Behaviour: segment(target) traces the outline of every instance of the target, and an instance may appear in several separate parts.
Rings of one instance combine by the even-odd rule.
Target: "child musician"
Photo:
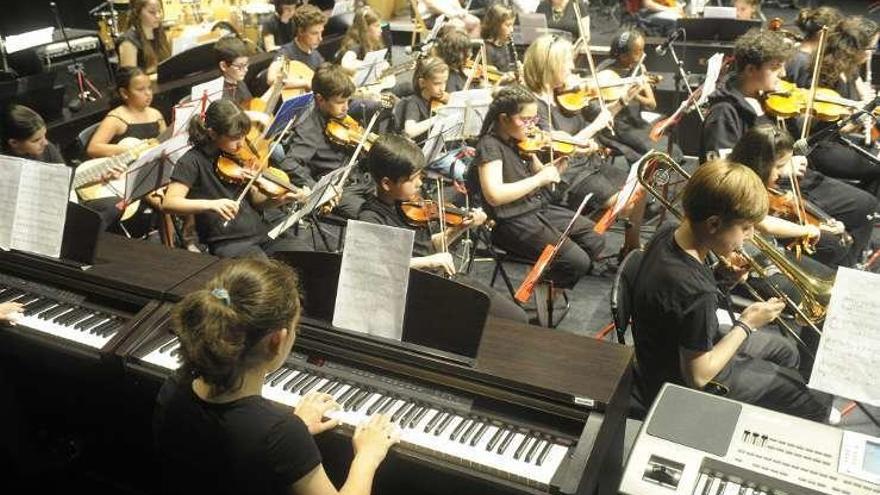
[[[246,114],[233,101],[222,99],[210,103],[203,119],[196,117],[189,124],[189,136],[193,147],[177,161],[162,204],[165,211],[178,214],[194,214],[199,241],[208,246],[210,253],[221,257],[262,256],[278,251],[301,248],[286,240],[270,241],[260,210],[271,208],[304,198],[304,194],[288,192],[277,198],[269,198],[254,186],[247,192],[242,200],[237,201],[246,185],[235,184],[220,178],[217,161],[223,156],[235,155],[243,145],[251,124]]]
[[[375,415],[356,427],[353,437],[354,457],[344,484],[338,492],[324,470],[320,452],[312,436],[334,428],[339,423],[324,416],[339,406],[332,395],[313,391],[306,394],[294,410],[262,397],[261,392],[266,375],[280,369],[295,343],[301,309],[298,279],[291,268],[275,260],[249,259],[230,263],[201,289],[186,296],[172,311],[172,324],[181,344],[182,368],[164,384],[159,394],[154,419],[154,436],[166,491],[176,494],[203,493],[300,494],[309,495],[347,493],[366,495],[370,493],[374,475],[389,449],[399,438],[399,432],[386,416]]]
[[[370,6],[365,6],[356,10],[352,24],[343,38],[341,42],[334,61],[341,66],[349,73],[353,75],[359,70],[367,53],[383,49],[385,45],[382,35],[381,18]]]
[[[87,155],[92,158],[116,156],[127,151],[128,147],[118,144],[122,139],[131,137],[143,140],[157,138],[165,131],[166,125],[164,118],[158,110],[151,106],[153,95],[152,83],[144,71],[136,67],[125,67],[116,72],[116,88],[121,104],[109,112],[96,129],[87,147]]]
[[[516,77],[517,66],[511,51],[516,50],[511,38],[516,14],[509,8],[500,3],[495,3],[488,8],[482,21],[481,30],[481,36],[485,43],[487,64],[496,68],[500,72],[506,75],[505,82],[513,81]]]
[[[679,226],[670,225],[659,229],[645,251],[632,295],[633,337],[648,401],[653,400],[663,383],[669,382],[700,389],[725,391],[728,398],[741,401],[817,421],[825,421],[829,416],[831,397],[809,390],[797,369],[799,356],[794,344],[776,331],[762,327],[773,321],[784,308],[784,303],[777,299],[754,303],[746,308],[727,332],[720,328],[717,316],[719,291],[712,270],[707,264],[710,252],[727,258],[753,235],[755,226],[767,214],[768,198],[761,180],[753,171],[742,165],[719,160],[702,165],[688,181],[683,191],[682,202],[685,218]]]
[[[351,79],[341,67],[326,62],[316,71],[311,83],[316,104],[292,130],[292,134],[286,145],[287,151],[285,158],[279,167],[287,173],[295,184],[311,187],[324,175],[347,164],[356,143],[351,146],[343,146],[333,143],[327,135],[326,129],[329,121],[344,119],[348,114],[350,97],[355,92],[355,86]],[[364,199],[372,194],[373,184],[369,176],[356,168],[350,174],[335,211],[346,218],[356,218]]]
[[[282,46],[280,52],[289,60],[300,62],[306,65],[311,71],[315,71],[326,61],[317,50],[323,39],[323,32],[328,18],[319,8],[312,5],[307,4],[298,8],[293,16],[293,21],[296,28],[295,36],[292,42]],[[267,83],[271,86],[278,77],[285,77],[285,87],[291,89],[301,89],[307,91],[311,90],[310,80],[306,78],[287,77],[283,72],[282,60],[280,58],[273,61],[267,71]]]
[[[155,77],[158,64],[171,55],[171,46],[162,23],[162,8],[160,0],[132,0],[129,13],[129,29],[121,35],[117,45],[119,54],[119,68],[134,67],[139,68],[151,77]]]
[[[560,167],[564,167],[564,160],[542,165],[534,156],[528,159],[521,158],[517,143],[526,138],[526,132],[538,119],[538,108],[534,97],[521,85],[512,85],[501,89],[490,106],[477,146],[477,154],[469,174],[469,189],[479,194],[489,215],[496,223],[493,233],[494,240],[505,250],[530,259],[537,259],[546,245],[556,243],[574,214],[571,210],[550,204],[543,187],[560,182]],[[594,223],[583,216],[579,216],[546,276],[558,288],[572,288],[580,278],[588,273],[604,247],[604,239],[593,231]]]
[[[796,26],[803,33],[804,39],[798,46],[797,50],[786,64],[785,78],[801,87],[809,87],[812,79],[813,59],[817,48],[822,28],[827,26],[830,30],[844,17],[838,9],[828,6],[822,6],[815,8],[805,8],[800,11],[795,21]]]
[[[264,47],[268,52],[293,41],[295,24],[292,19],[300,0],[273,0],[275,13],[272,17],[261,24],[262,41]]]
[[[490,315],[525,322],[529,322],[525,312],[510,299],[478,281],[460,273],[456,274],[453,257],[447,251],[443,251],[442,246],[448,246],[468,229],[482,225],[487,218],[481,209],[472,210],[470,218],[466,218],[459,226],[447,227],[446,231],[432,235],[430,226],[414,227],[400,208],[401,202],[414,200],[418,197],[422,182],[422,171],[425,165],[425,158],[418,146],[405,137],[392,134],[384,134],[373,144],[366,158],[366,167],[371,173],[376,183],[376,195],[368,198],[360,209],[359,220],[414,230],[415,238],[410,266],[414,268],[440,270],[453,277],[455,281],[485,292],[490,298]]]
[[[444,61],[449,68],[449,72],[445,89],[448,92],[460,91],[464,89],[468,78],[464,67],[471,61],[471,39],[462,31],[458,29],[450,29],[445,31],[443,35],[439,37],[435,50],[437,55]],[[469,89],[481,86],[481,79],[473,77]]]
[[[734,47],[734,68],[727,81],[709,97],[710,106],[702,129],[701,153],[703,157],[726,157],[748,129],[758,125],[772,123],[758,99],[761,94],[776,89],[783,66],[793,50],[780,33],[755,29],[748,32],[737,40]],[[850,185],[826,176],[809,166],[799,183],[805,197],[817,205],[833,217],[843,222],[853,237],[851,260],[858,259],[870,240],[870,230],[865,225],[871,222],[870,217],[877,209],[877,200],[870,194]],[[811,165],[817,157],[811,156]]]

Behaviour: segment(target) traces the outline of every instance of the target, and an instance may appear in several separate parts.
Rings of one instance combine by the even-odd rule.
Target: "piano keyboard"
[[[67,340],[76,342],[95,349],[102,349],[126,323],[124,319],[108,313],[82,306],[83,297],[79,299],[68,297],[42,295],[26,289],[0,284],[0,303],[9,302],[18,302],[23,304],[23,316],[16,321],[16,326],[52,335]]]
[[[327,415],[331,418],[339,420],[342,425],[353,428],[372,415],[381,413],[388,414],[401,430],[401,446],[420,452],[427,452],[450,462],[532,486],[547,487],[569,451],[569,444],[548,434],[470,413],[466,401],[426,393],[419,387],[356,371],[357,379],[343,378],[337,375],[348,375],[340,365],[325,364],[319,368],[294,360],[266,377],[262,392],[263,397],[294,407],[306,393],[314,390],[332,395],[342,408]],[[143,361],[172,371],[179,367],[179,341],[175,338],[158,347],[143,357]]]

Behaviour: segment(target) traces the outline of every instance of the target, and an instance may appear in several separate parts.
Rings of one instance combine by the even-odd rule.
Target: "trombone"
[[[753,257],[741,250],[740,253],[748,263],[752,271],[765,280],[776,296],[782,299],[795,315],[821,336],[822,333],[818,326],[825,317],[834,281],[820,278],[807,273],[802,267],[790,260],[777,250],[772,243],[755,233],[750,241],[780,272],[790,280],[801,295],[801,303],[796,302],[772,282],[766,269]],[[656,151],[650,151],[640,158],[638,165],[638,179],[642,186],[653,196],[671,213],[682,221],[684,213],[674,204],[678,199],[669,200],[662,192],[663,187],[670,184],[673,174],[679,174],[685,182],[691,175],[686,171],[667,154]],[[777,322],[801,344],[810,353],[810,349],[789,324],[781,318],[777,318]],[[742,283],[753,298],[759,301],[764,300],[749,283]]]

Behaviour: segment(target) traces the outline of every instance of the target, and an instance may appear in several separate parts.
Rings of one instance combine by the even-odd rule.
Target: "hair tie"
[[[231,306],[231,301],[229,293],[226,289],[222,288],[215,288],[211,290],[211,295],[224,302],[227,306]]]

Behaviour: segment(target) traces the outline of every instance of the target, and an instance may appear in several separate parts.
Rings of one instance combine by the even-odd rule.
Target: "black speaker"
[[[107,96],[113,91],[112,85],[112,79],[108,69],[105,57],[100,52],[76,56],[76,60],[81,64],[85,75],[102,95]],[[61,60],[49,62],[43,59],[44,70],[56,73],[56,82],[64,85],[64,103],[68,104],[72,101],[77,99],[79,91],[77,76],[73,71],[74,62],[71,57]]]

